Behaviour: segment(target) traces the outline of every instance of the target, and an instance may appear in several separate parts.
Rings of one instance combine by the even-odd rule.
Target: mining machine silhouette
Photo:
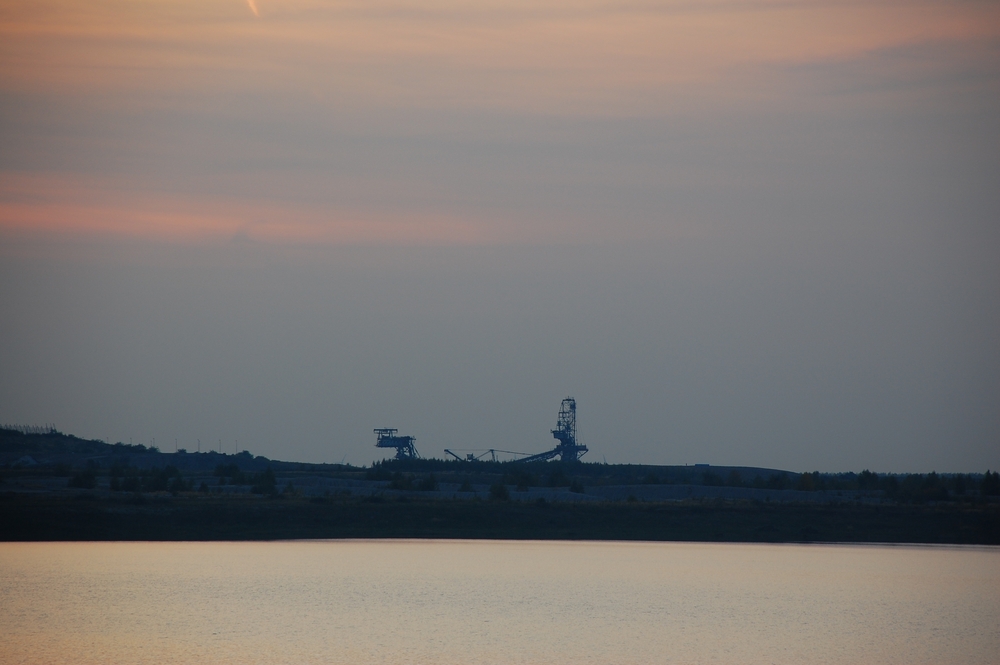
[[[395,459],[417,459],[420,457],[414,445],[415,437],[409,436],[397,436],[398,430],[393,428],[381,428],[373,430],[377,437],[376,447],[381,448],[393,448],[396,450]]]
[[[576,412],[576,402],[574,398],[568,397],[562,401],[558,415],[557,426],[551,433],[559,442],[554,448],[548,451],[531,455],[510,451],[490,449],[478,455],[471,453],[467,454],[463,457],[446,448],[444,452],[461,461],[475,461],[489,454],[493,461],[497,461],[496,453],[505,453],[517,455],[527,455],[512,461],[519,462],[526,462],[545,461],[558,457],[564,462],[577,462],[588,451],[587,447],[577,442]]]

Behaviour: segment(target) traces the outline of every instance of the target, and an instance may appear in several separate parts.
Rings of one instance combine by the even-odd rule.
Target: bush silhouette
[[[272,469],[269,466],[265,471],[255,474],[251,479],[251,492],[255,494],[261,494],[274,495],[277,493],[276,486],[276,478]]]
[[[75,474],[68,480],[68,487],[87,489],[93,489],[97,486],[96,475],[92,468]]]
[[[494,483],[490,488],[490,498],[494,500],[503,501],[509,500],[509,489],[502,483]]]
[[[417,489],[421,491],[436,491],[438,488],[438,483],[433,473],[427,477],[421,480],[418,484]]]

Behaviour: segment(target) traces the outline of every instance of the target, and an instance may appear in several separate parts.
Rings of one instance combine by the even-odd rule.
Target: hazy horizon
[[[236,0],[75,3],[9,2],[0,12],[0,411],[0,423],[55,424],[78,436],[172,448],[236,447],[277,459],[364,464],[382,458],[371,429],[392,426],[416,437],[421,454],[441,457],[443,449],[548,450],[560,399],[575,396],[587,461],[761,466],[800,471],[980,472],[1000,466],[1000,5],[986,2],[620,2],[464,3],[453,0],[349,2]]]

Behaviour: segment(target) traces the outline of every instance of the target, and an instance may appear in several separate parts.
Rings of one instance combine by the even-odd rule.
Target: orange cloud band
[[[94,236],[127,237],[182,242],[241,240],[286,243],[360,244],[373,243],[426,244],[481,244],[497,240],[488,225],[443,214],[377,214],[343,210],[276,205],[272,202],[201,200],[152,194],[121,194],[66,176],[29,176],[0,174],[0,232],[5,234],[43,236]]]

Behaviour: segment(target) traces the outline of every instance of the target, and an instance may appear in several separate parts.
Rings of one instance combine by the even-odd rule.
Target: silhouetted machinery
[[[551,431],[553,435],[559,442],[554,449],[541,453],[517,460],[519,462],[545,461],[560,456],[562,462],[577,462],[588,450],[587,446],[577,443],[576,418],[576,402],[574,398],[568,397],[561,402],[557,423],[557,428]]]
[[[382,428],[373,430],[377,437],[376,447],[383,448],[396,448],[395,459],[418,459],[419,455],[414,445],[415,437],[409,436],[397,436],[398,429]]]
[[[546,452],[530,455],[513,451],[493,449],[468,452],[463,456],[447,448],[443,451],[457,460],[470,462],[477,461],[489,454],[493,462],[497,461],[497,453],[505,453],[513,455],[527,455],[511,461],[524,462],[546,461],[558,457],[564,462],[576,462],[589,451],[587,447],[577,442],[576,409],[576,402],[574,398],[568,397],[561,402],[556,429],[550,431],[559,442],[554,448]],[[397,436],[397,429],[375,429],[377,440],[376,447],[396,449],[396,459],[414,459],[419,457],[414,445],[415,438],[408,436]]]
[[[509,452],[507,451],[499,451],[495,449],[489,449],[485,451],[481,451],[481,449],[466,453],[464,457],[450,449],[444,449],[444,452],[449,455],[460,461],[478,461],[487,455],[491,455],[492,461],[497,462],[496,452]],[[474,454],[478,452],[481,454]],[[464,452],[460,450],[459,452]]]
[[[463,457],[458,454],[453,450],[449,449],[444,449],[445,453],[460,461],[478,461],[487,455],[491,455],[491,461],[498,462],[497,453],[503,453],[522,456],[528,455],[528,453],[496,449],[491,448],[484,451],[481,449],[475,449],[471,452],[469,452]],[[463,452],[463,449],[457,449],[459,452]],[[480,453],[477,456],[476,452]]]
[[[557,428],[551,431],[553,435],[559,442],[557,446],[551,450],[542,453],[531,455],[524,453],[495,449],[490,449],[478,455],[471,453],[466,454],[464,458],[452,450],[445,449],[445,453],[460,461],[476,461],[488,454],[492,456],[492,461],[497,461],[496,453],[506,453],[514,455],[526,455],[511,461],[518,462],[546,461],[559,456],[563,462],[577,462],[588,450],[587,446],[577,443],[576,420],[576,403],[574,398],[568,397],[562,401],[557,422]]]

